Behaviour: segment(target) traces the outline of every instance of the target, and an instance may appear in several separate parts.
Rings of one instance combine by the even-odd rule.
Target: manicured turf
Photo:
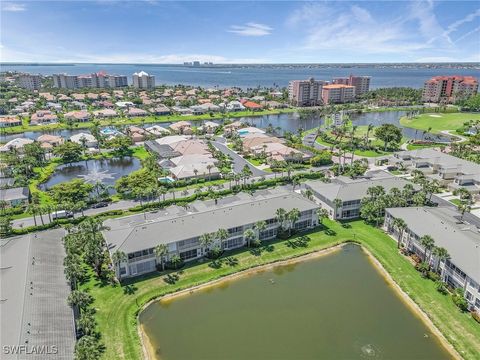
[[[82,287],[88,291],[95,297],[94,306],[97,310],[96,318],[106,346],[105,359],[141,359],[142,355],[137,329],[136,315],[141,307],[150,300],[162,295],[197,285],[244,269],[301,255],[329,247],[346,241],[353,240],[361,244],[373,254],[401,287],[428,315],[445,336],[466,359],[477,359],[480,352],[480,324],[476,323],[468,313],[461,313],[455,306],[449,296],[444,296],[437,292],[433,282],[422,278],[409,261],[398,253],[395,242],[381,231],[359,221],[349,223],[344,227],[338,223],[326,220],[326,229],[316,231],[309,234],[311,240],[306,248],[302,247],[292,248],[287,246],[287,241],[278,241],[271,243],[270,249],[262,251],[260,255],[255,255],[245,248],[229,255],[238,259],[238,263],[234,268],[224,264],[220,269],[214,269],[208,266],[209,262],[193,264],[182,269],[179,273],[180,278],[175,285],[168,285],[164,280],[164,275],[157,274],[139,279],[127,285],[114,287],[102,284],[93,279]]]
[[[452,130],[454,131],[462,127],[464,123],[470,120],[480,120],[480,114],[464,113],[426,113],[410,119],[403,117],[400,120],[401,125],[412,128],[422,130],[428,130],[430,127],[432,133],[439,133],[444,130]]]

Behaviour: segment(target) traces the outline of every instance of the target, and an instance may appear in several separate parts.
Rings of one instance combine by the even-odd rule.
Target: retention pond
[[[368,256],[358,245],[347,245],[340,250],[328,255],[294,264],[277,266],[199,289],[153,302],[140,313],[139,322],[152,357],[159,359],[383,359],[397,360],[412,359],[453,359],[435,334],[405,302],[371,262]]]

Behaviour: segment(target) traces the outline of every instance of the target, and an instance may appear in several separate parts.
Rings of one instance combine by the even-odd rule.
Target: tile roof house
[[[193,133],[193,131],[190,123],[186,121],[179,121],[171,124],[169,127],[174,133],[183,134],[189,135]]]
[[[22,124],[22,120],[15,116],[1,116],[0,119],[0,128],[16,126],[18,126]]]
[[[250,101],[245,101],[242,103],[244,107],[250,110],[255,111],[261,110],[263,107],[263,106],[257,103]]]
[[[129,108],[126,114],[130,117],[136,117],[147,116],[148,114],[148,112],[142,109],[134,108]]]
[[[89,148],[93,148],[97,147],[98,143],[98,142],[93,135],[86,133],[79,133],[70,137],[70,141],[83,145],[83,142],[85,142],[85,146]]]
[[[25,145],[33,143],[34,141],[30,139],[26,138],[16,138],[11,140],[2,146],[0,146],[0,151],[5,152],[6,152],[10,151],[14,149],[19,152],[22,152],[23,148]]]
[[[110,118],[118,116],[117,112],[115,110],[111,109],[104,109],[100,110],[94,110],[93,113],[94,116],[100,118]]]
[[[70,120],[77,122],[86,122],[90,120],[91,116],[88,112],[84,110],[79,110],[81,111],[73,111],[65,113],[64,116],[65,119]]]
[[[56,123],[58,119],[57,115],[56,115],[49,110],[38,110],[31,116],[30,123],[33,125],[39,125]]]

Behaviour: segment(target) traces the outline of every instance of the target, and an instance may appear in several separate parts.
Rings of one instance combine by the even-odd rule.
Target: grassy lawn
[[[398,253],[395,242],[381,231],[358,221],[352,222],[344,227],[339,223],[328,220],[324,222],[328,231],[318,230],[310,234],[311,240],[307,247],[292,248],[287,246],[287,241],[272,241],[273,250],[263,250],[260,255],[255,255],[245,248],[227,255],[237,258],[238,264],[232,267],[225,265],[217,269],[209,267],[209,261],[188,265],[178,272],[180,277],[175,284],[167,284],[159,273],[137,279],[121,287],[104,285],[93,278],[82,287],[95,297],[94,306],[97,310],[96,318],[106,346],[105,359],[142,359],[142,354],[137,329],[136,315],[141,307],[150,300],[168,293],[191,287],[238,271],[320,250],[344,242],[353,240],[361,244],[375,256],[399,285],[428,315],[445,336],[466,359],[476,359],[480,351],[480,325],[474,321],[468,313],[461,313],[455,306],[450,297],[441,295],[436,289],[434,282],[422,278],[407,259]]]
[[[410,150],[422,149],[427,148],[436,147],[445,146],[445,144],[439,143],[420,144],[409,144],[411,143],[407,144],[407,149]]]
[[[463,201],[459,199],[450,199],[452,200],[448,200],[452,203],[457,206],[461,205],[462,203],[463,205]]]
[[[464,113],[460,113],[428,113],[422,114],[414,118],[410,119],[403,117],[400,120],[401,125],[412,128],[422,130],[427,130],[431,127],[432,128],[431,133],[439,133],[444,130],[452,130],[454,131],[462,127],[464,122],[471,120],[480,120],[480,114]]]
[[[226,114],[220,113],[197,115],[172,115],[152,116],[129,118],[123,117],[119,117],[111,119],[102,120],[98,120],[101,126],[132,125],[139,125],[147,123],[157,123],[183,121],[195,121],[221,119],[233,119],[243,117],[271,115],[294,112],[298,110],[294,108],[289,108],[285,109],[266,110],[256,111],[243,111],[227,113]],[[27,131],[41,131],[66,129],[70,128],[64,123],[59,123],[55,124],[38,126],[39,125],[29,125],[27,120],[24,119],[21,126],[15,126],[2,129],[7,134],[19,133]],[[75,123],[71,128],[76,129],[89,128],[93,126],[93,121],[80,123]]]
[[[388,155],[393,153],[393,151],[387,151],[377,150],[379,151],[371,150],[355,150],[355,155],[366,157],[378,157]],[[316,141],[317,143],[325,146],[329,148],[333,145],[319,138],[317,138]],[[347,153],[350,154],[350,152]],[[382,145],[383,147],[383,142]]]

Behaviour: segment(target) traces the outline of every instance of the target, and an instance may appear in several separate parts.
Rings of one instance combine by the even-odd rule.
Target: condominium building
[[[367,192],[370,187],[381,186],[388,193],[393,187],[402,190],[409,182],[401,178],[393,176],[383,171],[377,172],[372,172],[365,177],[357,179],[352,179],[344,176],[340,176],[328,183],[317,180],[310,180],[305,182],[306,188],[311,190],[314,196],[321,205],[321,207],[327,210],[329,215],[333,219],[339,219],[343,220],[354,219],[360,217],[361,200],[367,196]],[[413,185],[415,190],[419,189],[418,185]]]
[[[328,83],[321,80],[315,80],[312,76],[312,78],[305,80],[296,80],[290,81],[288,89],[289,93],[289,98],[290,102],[296,106],[317,106],[322,104],[322,87]]]
[[[358,96],[363,94],[369,91],[371,77],[367,76],[359,76],[351,75],[348,77],[344,77],[334,78],[332,82],[333,84],[340,85],[345,85],[354,86],[355,88],[355,96]]]
[[[475,77],[469,76],[436,76],[426,81],[423,88],[422,99],[425,102],[430,102],[437,103],[439,102],[452,103],[458,100],[465,99],[477,93],[478,89],[478,81]]]
[[[20,87],[30,90],[39,90],[41,87],[41,75],[23,74],[19,76],[18,81]]]
[[[404,247],[424,260],[425,250],[421,243],[421,236],[430,235],[435,240],[435,246],[446,248],[450,257],[447,259],[439,259],[435,254],[427,255],[431,265],[435,269],[439,269],[442,280],[452,287],[463,289],[464,295],[471,309],[480,310],[480,230],[475,226],[462,222],[460,214],[450,207],[407,207],[403,208],[392,208],[386,209],[385,221],[384,226]],[[393,227],[394,218],[401,218],[407,225],[407,229],[401,234]]]
[[[397,165],[402,164],[408,171],[419,170],[429,179],[438,181],[439,184],[446,187],[452,192],[461,188],[465,189],[474,196],[479,196],[480,192],[480,165],[473,162],[455,157],[454,156],[431,149],[419,149],[417,150],[403,151],[394,154],[388,161],[393,165]]]
[[[325,105],[329,104],[344,103],[352,102],[355,97],[355,87],[350,85],[338,84],[327,85],[323,86],[322,91],[322,98]]]
[[[144,89],[153,89],[155,86],[155,76],[149,74],[143,71],[138,72],[140,73],[134,73],[132,77],[133,79],[133,85],[135,88]]]
[[[54,86],[58,88],[66,88],[70,89],[83,88],[115,88],[128,86],[128,81],[126,76],[122,75],[110,75],[102,72],[85,75],[80,75],[54,74],[53,77]]]
[[[156,264],[160,263],[160,259],[156,259],[154,248],[161,243],[168,246],[168,254],[163,258],[167,261],[177,254],[184,261],[194,260],[203,256],[208,251],[208,247],[202,246],[200,242],[200,236],[207,233],[212,234],[221,229],[227,230],[228,238],[222,241],[216,239],[212,247],[217,246],[225,250],[235,249],[243,246],[248,242],[244,234],[247,229],[253,229],[256,222],[264,220],[267,224],[266,229],[259,232],[254,230],[259,240],[264,241],[275,239],[280,226],[276,216],[277,209],[282,208],[289,211],[295,208],[299,210],[300,215],[297,221],[293,224],[293,228],[300,231],[317,226],[318,218],[316,212],[318,205],[295,192],[279,189],[257,191],[252,195],[241,193],[221,199],[204,201],[197,201],[188,205],[188,207],[172,206],[162,210],[161,213],[147,213],[146,218],[137,215],[106,220],[104,224],[110,229],[103,232],[111,254],[118,250],[124,252],[128,257],[116,267],[117,276],[126,277],[136,276],[145,273],[155,271]]]

